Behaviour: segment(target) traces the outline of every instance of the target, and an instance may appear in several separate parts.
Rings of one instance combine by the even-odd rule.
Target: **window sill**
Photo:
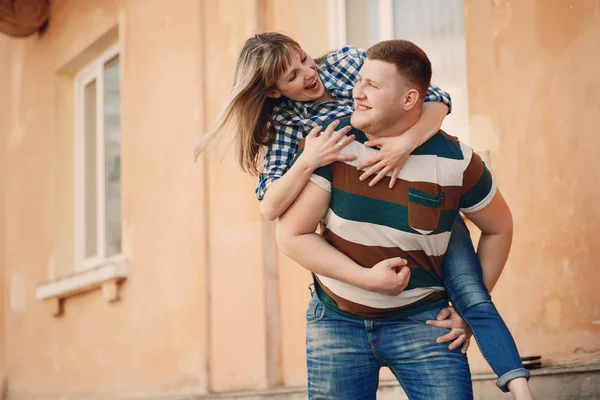
[[[102,288],[103,296],[107,302],[112,302],[118,300],[120,296],[118,288],[118,284],[129,276],[129,266],[125,259],[118,260],[110,261],[102,265],[92,269],[74,272],[74,274],[41,284],[36,289],[36,298],[47,302],[53,315],[57,316],[62,314],[62,301],[66,298],[98,288]]]

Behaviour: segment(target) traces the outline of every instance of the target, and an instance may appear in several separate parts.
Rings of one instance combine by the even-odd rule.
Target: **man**
[[[372,188],[359,180],[360,172],[355,167],[378,151],[361,144],[370,139],[402,134],[418,120],[424,97],[431,78],[431,64],[423,51],[411,42],[394,40],[380,43],[370,48],[354,89],[355,111],[350,120],[357,140],[343,150],[357,156],[353,162],[337,162],[317,170],[296,201],[280,218],[277,229],[278,244],[287,255],[314,273],[315,291],[307,312],[307,360],[309,399],[375,399],[380,368],[386,365],[390,368],[411,399],[473,399],[467,357],[457,349],[452,351],[443,343],[435,342],[441,330],[429,324],[447,304],[441,272],[441,268],[454,218],[460,209],[485,233],[495,232],[495,246],[480,249],[480,257],[505,261],[510,247],[512,225],[508,208],[481,159],[468,148],[441,131],[410,155],[393,190],[384,182]],[[322,235],[313,233],[322,219],[326,227]]]

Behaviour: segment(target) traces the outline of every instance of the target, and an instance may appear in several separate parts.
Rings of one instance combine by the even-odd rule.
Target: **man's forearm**
[[[321,236],[315,233],[295,235],[296,236],[282,234],[278,233],[278,240],[282,251],[289,257],[305,268],[314,273],[338,280],[364,289],[369,290],[365,285],[365,281],[364,277],[367,270],[333,247]]]
[[[489,292],[491,292],[502,272],[508,257],[512,240],[512,230],[507,230],[497,234],[482,234],[479,243],[477,252],[479,257],[483,272],[483,276],[484,282]]]

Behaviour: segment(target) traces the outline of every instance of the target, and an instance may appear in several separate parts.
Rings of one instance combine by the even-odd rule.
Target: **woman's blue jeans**
[[[508,391],[507,384],[510,380],[521,377],[529,378],[529,371],[524,369],[514,339],[493,303],[483,281],[482,268],[472,243],[469,232],[461,216],[457,214],[442,268],[446,289],[453,306],[470,328],[482,354],[499,378],[496,384],[504,393]]]

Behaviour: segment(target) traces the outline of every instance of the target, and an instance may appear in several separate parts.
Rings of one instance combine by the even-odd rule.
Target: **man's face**
[[[353,96],[355,103],[355,111],[351,118],[352,126],[369,134],[376,135],[399,121],[404,116],[403,101],[404,95],[408,88],[394,65],[383,61],[366,59],[358,75],[359,79],[353,90]]]

